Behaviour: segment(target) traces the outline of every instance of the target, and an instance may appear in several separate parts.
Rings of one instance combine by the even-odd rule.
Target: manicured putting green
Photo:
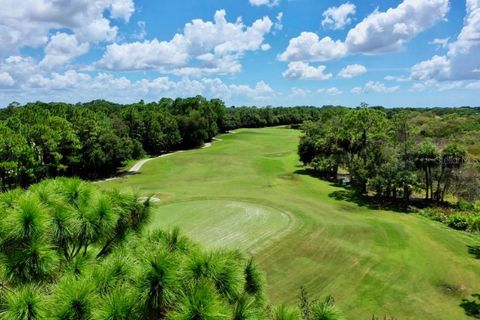
[[[191,238],[211,248],[226,248],[247,250],[262,243],[289,227],[290,219],[286,213],[264,205],[240,201],[220,200],[196,200],[194,201],[186,201],[160,206],[155,209],[152,214],[152,221],[149,226],[149,231],[158,228],[164,229],[179,226]]]

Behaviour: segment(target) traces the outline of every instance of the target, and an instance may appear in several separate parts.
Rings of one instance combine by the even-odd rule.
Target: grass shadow
[[[468,253],[472,255],[477,259],[480,259],[480,245],[468,245]]]
[[[328,196],[336,200],[352,202],[361,207],[365,207],[372,210],[387,210],[402,213],[409,213],[409,210],[403,204],[395,202],[387,201],[379,199],[366,195],[358,193],[355,189],[347,186],[342,186],[336,183],[332,183],[332,186],[339,187],[344,190],[338,190],[330,193]]]
[[[473,318],[478,319],[480,319],[480,294],[472,294],[472,299],[462,299],[462,303],[461,301],[460,305],[464,310],[466,315]]]
[[[335,181],[325,180],[321,175],[317,174],[314,170],[307,168],[295,170],[296,174],[302,175],[306,175],[317,178],[330,183],[330,185],[337,188],[341,188],[341,190],[334,191],[328,194],[329,197],[339,201],[345,201],[354,203],[361,207],[365,207],[372,210],[386,210],[393,211],[401,213],[408,213],[410,212],[408,208],[406,208],[404,204],[400,202],[391,201],[387,201],[383,199],[378,199],[374,197],[367,195],[362,194],[358,192],[350,186],[341,184],[340,181]]]

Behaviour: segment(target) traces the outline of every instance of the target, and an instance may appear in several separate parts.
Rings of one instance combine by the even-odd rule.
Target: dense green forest
[[[331,296],[321,300],[310,300],[305,291],[301,291],[300,308],[282,306],[270,307],[264,292],[264,276],[252,259],[245,258],[240,252],[219,250],[208,252],[179,233],[180,230],[145,232],[142,227],[148,221],[151,203],[149,198],[140,198],[132,194],[102,191],[90,184],[77,179],[58,178],[41,182],[24,191],[17,189],[0,194],[0,318],[8,320],[67,319],[76,320],[99,319],[105,320],[160,319],[195,319],[202,320],[219,319],[332,320],[341,319],[341,314],[337,309]]]
[[[319,121],[307,122],[303,125],[304,135],[301,139],[298,150],[301,161],[323,178],[335,181],[341,177],[340,173],[348,173],[349,183],[359,195],[374,195],[374,199],[383,204],[387,203],[400,204],[406,209],[413,201],[416,205],[440,207],[425,210],[424,214],[460,230],[480,231],[480,208],[475,203],[480,197],[480,143],[477,139],[480,135],[480,114],[478,108],[442,109],[396,109],[388,110],[364,106],[356,109],[338,108],[325,108]],[[457,208],[444,208],[452,204],[457,204]]]
[[[143,102],[127,105],[120,105],[101,100],[81,104],[51,103],[30,103],[23,106],[12,104],[0,111],[0,189],[7,189],[19,186],[25,187],[46,178],[52,178],[58,176],[75,176],[88,179],[95,179],[112,175],[127,160],[140,158],[145,155],[158,155],[175,150],[199,147],[221,132],[240,127],[258,127],[301,123],[305,120],[317,120],[321,110],[311,107],[285,108],[225,108],[223,101],[217,99],[209,100],[198,96],[185,99],[165,99],[147,104]]]
[[[304,137],[300,140],[299,151],[300,159],[320,176],[330,180],[337,180],[340,174],[348,173],[351,185],[361,194],[375,194],[376,201],[401,203],[406,209],[413,201],[423,206],[432,204],[459,203],[461,211],[472,212],[472,205],[480,196],[480,172],[479,168],[480,150],[480,108],[418,108],[388,109],[364,105],[354,109],[339,106],[309,107],[228,107],[219,99],[209,100],[199,96],[185,99],[163,98],[157,102],[122,105],[102,100],[75,104],[38,102],[21,105],[14,103],[0,110],[0,190],[6,190],[17,187],[26,187],[41,180],[61,176],[95,179],[111,176],[129,160],[142,158],[147,155],[158,155],[176,150],[200,147],[219,133],[243,127],[248,128],[282,125],[297,127],[303,123]],[[459,229],[480,228],[480,224],[456,210],[449,211],[432,209],[424,214]],[[421,196],[425,201],[419,203]]]

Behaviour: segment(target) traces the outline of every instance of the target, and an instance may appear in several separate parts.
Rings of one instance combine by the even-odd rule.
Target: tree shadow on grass
[[[403,204],[377,199],[376,198],[358,193],[354,188],[342,186],[332,182],[332,186],[340,187],[344,190],[338,190],[330,193],[328,196],[336,200],[352,202],[361,207],[365,207],[372,210],[387,210],[402,213],[409,213],[409,210]]]
[[[365,207],[372,210],[388,210],[397,212],[402,213],[409,213],[410,211],[402,203],[398,202],[388,201],[359,193],[353,188],[349,186],[345,186],[338,182],[325,180],[319,175],[315,171],[308,168],[304,168],[295,171],[296,174],[302,175],[306,175],[317,178],[330,183],[330,185],[337,188],[341,188],[341,190],[337,190],[332,192],[328,195],[329,197],[339,201],[345,201],[354,203],[361,207]]]
[[[480,245],[468,245],[468,253],[472,255],[477,259],[480,259]]]
[[[478,319],[480,319],[480,294],[472,294],[472,299],[462,299],[462,303],[461,301],[460,305],[464,310],[466,315],[473,318]]]

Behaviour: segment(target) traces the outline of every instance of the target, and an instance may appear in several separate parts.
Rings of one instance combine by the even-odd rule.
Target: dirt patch
[[[468,289],[463,285],[453,284],[443,283],[439,283],[437,286],[443,294],[450,296],[455,296],[462,297],[466,291]]]
[[[275,158],[284,157],[290,154],[292,152],[280,152],[278,153],[274,153],[266,154],[265,157],[271,158]]]
[[[294,174],[284,174],[277,176],[281,179],[288,180],[298,180],[298,176]]]

